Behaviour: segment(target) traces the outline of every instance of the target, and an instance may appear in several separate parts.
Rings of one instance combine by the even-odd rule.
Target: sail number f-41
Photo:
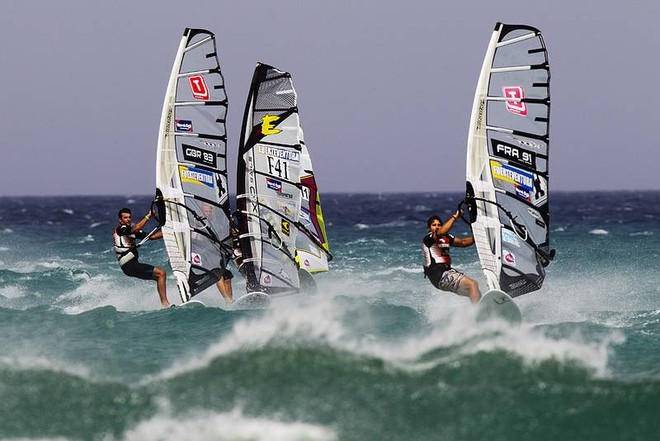
[[[273,176],[276,176],[281,179],[289,180],[288,166],[287,162],[278,158],[275,158],[271,156],[267,156],[268,169],[268,173]]]

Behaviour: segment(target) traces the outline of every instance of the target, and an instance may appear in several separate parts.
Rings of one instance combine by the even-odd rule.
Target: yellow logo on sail
[[[280,133],[282,130],[275,128],[274,123],[279,122],[280,117],[276,115],[265,115],[262,119],[261,131],[263,135],[272,135]]]
[[[281,221],[281,229],[282,233],[286,235],[286,236],[290,236],[290,223],[287,221],[283,219]]]

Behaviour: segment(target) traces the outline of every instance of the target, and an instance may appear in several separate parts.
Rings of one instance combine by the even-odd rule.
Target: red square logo
[[[504,98],[514,98],[516,100],[506,101],[506,109],[510,112],[523,116],[527,116],[527,108],[526,103],[518,100],[525,98],[524,90],[522,86],[504,86],[502,89]]]
[[[192,94],[195,99],[204,100],[209,100],[209,92],[203,76],[199,75],[189,77],[189,81],[191,88]]]

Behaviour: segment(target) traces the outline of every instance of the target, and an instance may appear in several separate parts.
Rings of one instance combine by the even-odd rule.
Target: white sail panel
[[[313,170],[311,157],[305,143],[301,142],[301,175],[300,179],[301,191],[300,232],[297,237],[296,245],[297,259],[300,267],[311,273],[324,272],[329,270],[329,260],[333,259],[329,251],[329,244],[322,212],[320,196]],[[300,139],[304,138],[301,129]]]

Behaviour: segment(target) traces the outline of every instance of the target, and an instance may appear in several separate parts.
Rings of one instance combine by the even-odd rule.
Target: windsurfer
[[[121,269],[127,276],[139,278],[145,280],[155,280],[157,283],[157,291],[163,308],[168,308],[172,306],[169,301],[166,294],[166,271],[162,268],[139,262],[138,246],[135,239],[144,239],[149,235],[142,230],[152,215],[152,211],[133,226],[131,209],[123,208],[118,211],[118,224],[113,233],[114,250],[117,256]],[[162,238],[162,232],[158,231],[149,236],[149,240],[153,240]]]
[[[451,267],[450,246],[467,247],[474,244],[474,237],[458,238],[448,234],[455,222],[461,215],[460,211],[456,211],[444,224],[439,216],[435,215],[430,217],[427,222],[429,232],[424,238],[422,247],[424,258],[424,274],[437,289],[453,292],[460,295],[467,296],[473,304],[477,304],[482,296],[477,282],[471,278]]]

